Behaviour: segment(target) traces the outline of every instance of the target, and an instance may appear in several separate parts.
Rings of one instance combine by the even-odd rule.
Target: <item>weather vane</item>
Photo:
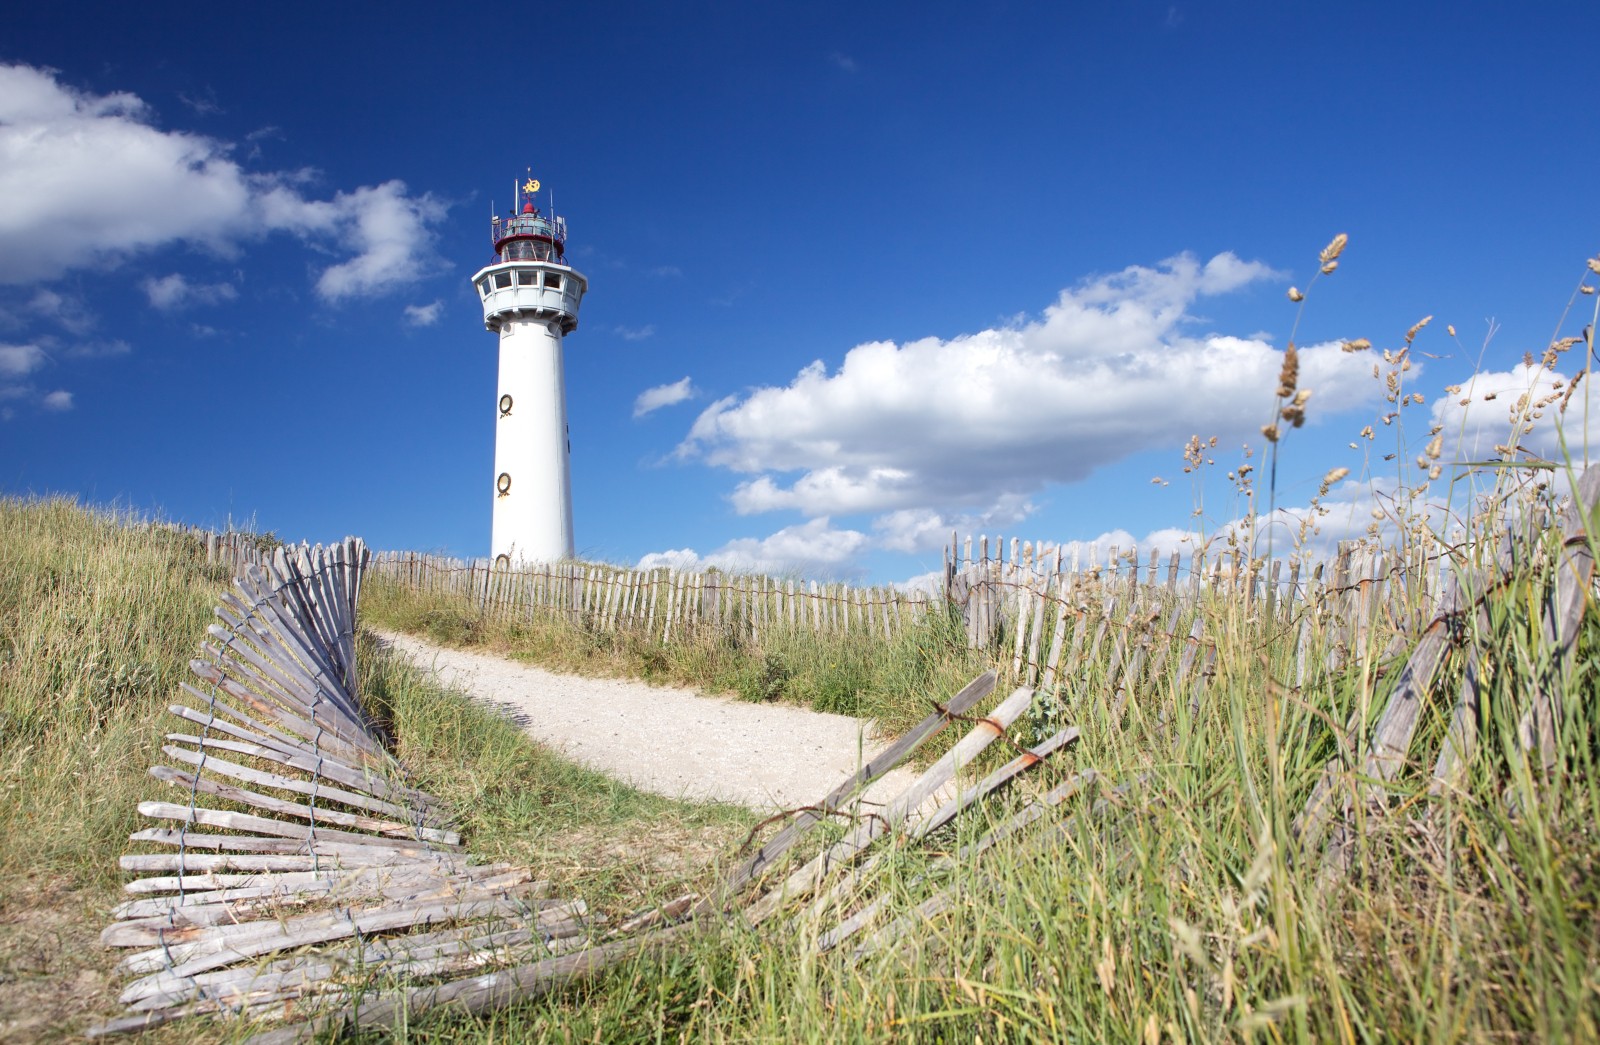
[[[529,178],[523,188],[526,193],[536,193],[540,188],[540,181]]]

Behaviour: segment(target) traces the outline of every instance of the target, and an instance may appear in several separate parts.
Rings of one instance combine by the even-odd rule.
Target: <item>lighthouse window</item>
[[[562,284],[562,276],[557,273],[547,273],[545,277],[545,286],[550,289],[559,289]]]
[[[499,272],[494,275],[495,287],[501,289],[510,287],[512,279],[510,272]]]
[[[478,282],[478,286],[480,291],[480,296],[486,297],[490,291],[490,283],[487,277]]]
[[[517,279],[518,285],[535,286],[539,285],[539,273],[536,271],[520,271]]]

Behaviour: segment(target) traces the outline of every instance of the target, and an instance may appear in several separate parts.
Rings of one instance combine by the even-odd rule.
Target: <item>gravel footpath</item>
[[[816,803],[888,741],[873,735],[871,722],[776,704],[759,704],[634,681],[563,675],[498,657],[440,647],[409,635],[379,631],[379,637],[418,667],[430,671],[447,687],[458,689],[503,711],[532,738],[588,766],[649,791],[677,798],[722,800],[766,812]],[[869,800],[884,801],[909,785],[915,776],[903,768],[891,772],[868,792]]]

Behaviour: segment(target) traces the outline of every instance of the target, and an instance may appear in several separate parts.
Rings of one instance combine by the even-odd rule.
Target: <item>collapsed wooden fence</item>
[[[435,975],[482,964],[484,953],[514,945],[559,951],[583,931],[584,905],[549,900],[525,868],[472,863],[437,799],[408,785],[362,702],[357,671],[355,609],[368,552],[358,540],[326,548],[284,550],[242,569],[190,667],[197,685],[182,684],[183,702],[170,705],[180,732],[167,733],[162,751],[169,763],[153,767],[149,774],[175,792],[174,800],[141,802],[138,811],[155,825],[130,836],[139,850],[121,858],[122,870],[135,874],[101,939],[105,945],[133,950],[117,967],[134,978],[119,995],[127,1013],[90,1030],[91,1037],[139,1031],[186,1016],[207,1014],[296,1016],[360,990],[361,970]]]

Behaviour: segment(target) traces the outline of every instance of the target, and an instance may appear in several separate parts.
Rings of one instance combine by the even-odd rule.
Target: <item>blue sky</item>
[[[1600,243],[1593,197],[1600,152],[1589,41],[1600,29],[1596,4],[811,4],[627,5],[29,5],[8,14],[0,62],[0,491],[73,494],[208,526],[250,520],[283,536],[481,555],[488,550],[496,347],[467,278],[489,259],[488,218],[530,166],[570,224],[569,255],[591,284],[566,355],[579,554],[619,562],[714,562],[883,582],[933,569],[950,528],[1048,541],[1171,543],[1187,530],[1221,530],[1243,510],[1226,475],[1273,414],[1277,372],[1298,313],[1285,292],[1309,284],[1332,235],[1350,235],[1338,271],[1313,285],[1297,330],[1309,421],[1282,444],[1279,506],[1306,506],[1329,468],[1352,469],[1325,497],[1324,538],[1357,532],[1440,424],[1449,438],[1441,460],[1489,452],[1519,389],[1547,390],[1582,366],[1580,347],[1540,374],[1519,364],[1590,321],[1596,298],[1573,295]],[[1386,428],[1381,356],[1426,314],[1402,380],[1426,400]],[[1190,435],[1218,438],[1199,516],[1182,449]],[[1553,410],[1523,444],[1549,450]],[[1338,342],[1365,337],[1372,352],[1341,353]]]

